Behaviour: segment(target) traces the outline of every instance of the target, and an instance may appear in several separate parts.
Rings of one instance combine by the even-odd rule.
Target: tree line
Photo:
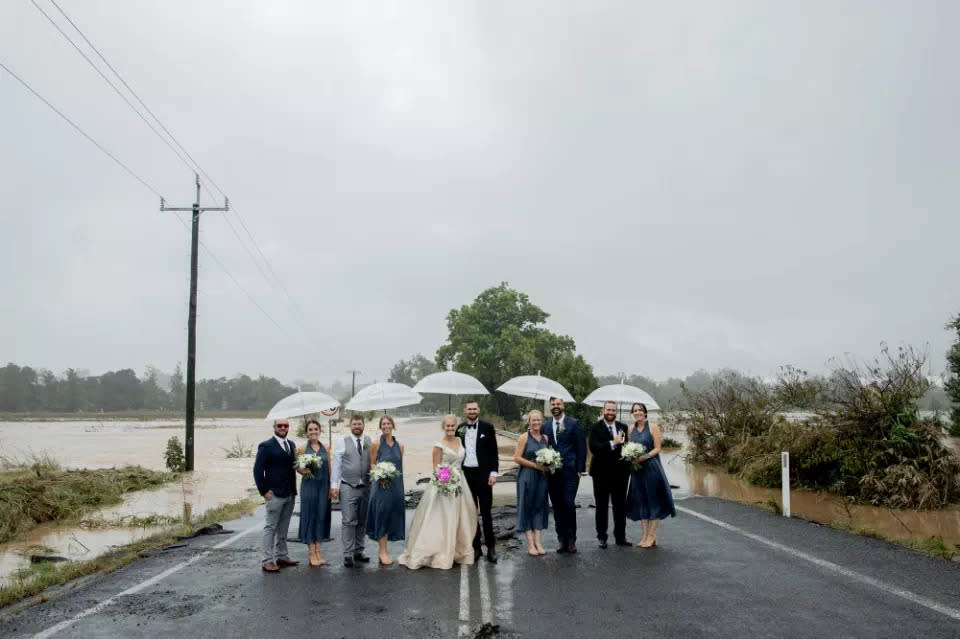
[[[0,369],[0,412],[14,413],[43,412],[75,413],[139,411],[183,411],[185,399],[184,377],[179,364],[171,375],[149,365],[141,377],[132,369],[122,369],[98,375],[89,375],[72,368],[59,375],[47,370],[10,363]],[[243,374],[230,378],[205,379],[197,382],[197,405],[200,410],[219,411],[266,411],[278,401],[297,390],[271,377],[261,376],[253,378]]]

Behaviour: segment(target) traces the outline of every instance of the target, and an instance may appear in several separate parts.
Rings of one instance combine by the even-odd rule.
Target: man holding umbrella
[[[575,501],[580,479],[585,470],[586,456],[586,440],[584,430],[581,424],[576,418],[565,415],[565,405],[563,399],[553,396],[550,400],[550,407],[553,419],[544,424],[543,429],[549,440],[550,445],[560,453],[563,459],[563,466],[559,471],[549,475],[548,491],[553,508],[555,524],[559,545],[558,553],[576,553],[577,526]]]

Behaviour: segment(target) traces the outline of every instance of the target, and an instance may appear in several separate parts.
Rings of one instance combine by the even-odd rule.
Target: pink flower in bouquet
[[[449,467],[442,467],[437,470],[437,479],[442,482],[450,482],[451,470]]]

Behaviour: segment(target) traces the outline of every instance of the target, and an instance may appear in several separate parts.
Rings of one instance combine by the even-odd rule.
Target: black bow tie
[[[472,430],[476,430],[478,428],[478,424],[467,424],[467,428]]]

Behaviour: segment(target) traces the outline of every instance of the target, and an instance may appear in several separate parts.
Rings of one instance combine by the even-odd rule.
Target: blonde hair
[[[456,426],[458,419],[454,414],[448,414],[442,418],[441,425],[441,430],[445,429],[445,426],[448,420],[453,420],[453,424]]]
[[[530,411],[527,415],[527,425],[529,429],[531,417],[535,414],[540,416],[542,423],[544,418],[542,411],[535,409]]]

